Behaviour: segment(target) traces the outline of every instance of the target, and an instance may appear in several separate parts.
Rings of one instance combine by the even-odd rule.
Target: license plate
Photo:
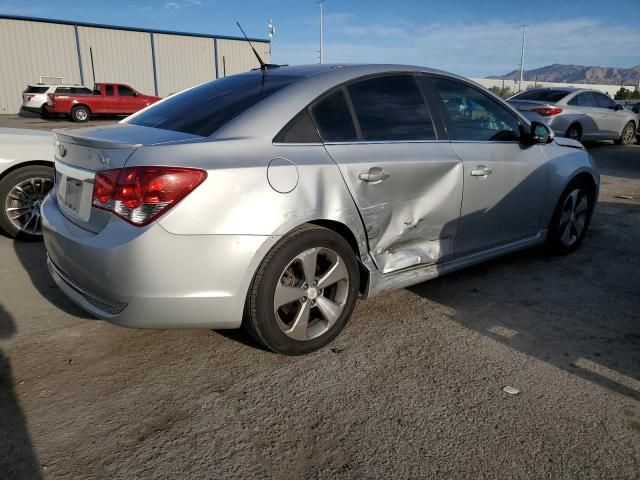
[[[67,178],[65,188],[65,195],[63,201],[64,205],[75,213],[78,213],[79,208],[81,199],[82,189],[82,182],[78,180],[71,178]]]

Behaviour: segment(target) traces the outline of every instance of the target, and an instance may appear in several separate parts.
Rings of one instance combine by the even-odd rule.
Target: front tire
[[[10,237],[25,240],[42,240],[42,230],[40,206],[45,197],[53,186],[53,181],[54,172],[52,168],[44,165],[31,165],[14,170],[0,181],[0,228]]]
[[[550,251],[555,254],[567,254],[576,250],[585,238],[590,222],[594,206],[595,197],[591,186],[584,178],[577,178],[572,181],[563,192],[559,200],[550,223],[547,244]]]
[[[88,108],[84,106],[74,106],[71,112],[71,117],[74,122],[83,123],[89,120],[90,116],[90,112]]]
[[[581,141],[582,131],[582,129],[580,125],[576,123],[570,125],[565,134],[565,137],[568,138],[575,140],[579,142]]]
[[[336,337],[350,318],[357,300],[359,285],[359,268],[354,251],[345,239],[331,230],[313,225],[303,225],[284,237],[267,255],[258,269],[248,295],[243,323],[245,330],[257,341],[274,352],[290,355],[298,355],[308,353],[324,347]]]
[[[615,141],[616,144],[621,145],[626,145],[632,143],[635,136],[635,125],[633,121],[629,121],[625,126],[623,130],[619,139]]]

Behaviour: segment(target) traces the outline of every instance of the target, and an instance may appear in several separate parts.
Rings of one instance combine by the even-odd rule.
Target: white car
[[[42,229],[40,213],[40,206],[44,198],[52,187],[54,182],[53,155],[54,136],[53,132],[21,129],[0,128],[0,230],[11,237],[29,240],[37,240],[42,238]]]
[[[26,111],[39,114],[44,118],[49,116],[47,104],[48,99],[47,95],[55,93],[62,94],[67,93],[71,95],[82,94],[92,94],[92,90],[81,85],[71,84],[58,84],[54,85],[37,83],[28,85],[22,94],[23,103],[21,108]]]

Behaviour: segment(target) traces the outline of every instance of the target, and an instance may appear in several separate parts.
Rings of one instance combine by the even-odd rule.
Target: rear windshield
[[[210,135],[234,118],[267,97],[300,79],[300,76],[272,75],[254,72],[226,77],[210,82],[172,96],[127,121],[125,123],[187,133],[205,137]]]
[[[49,87],[43,86],[45,87],[39,86],[28,86],[24,92],[24,93],[28,93],[41,94],[47,92],[47,91]]]
[[[559,101],[570,93],[572,93],[565,90],[545,89],[532,89],[518,94],[511,98],[511,100],[530,100],[534,101],[555,102]]]

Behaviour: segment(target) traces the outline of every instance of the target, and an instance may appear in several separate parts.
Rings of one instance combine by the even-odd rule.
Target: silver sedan
[[[276,352],[299,355],[323,347],[339,333],[351,315],[358,297],[367,298],[417,283],[501,255],[543,243],[559,254],[573,251],[584,239],[599,191],[599,176],[589,155],[577,141],[556,138],[544,124],[531,123],[501,99],[462,77],[424,68],[392,65],[313,65],[252,71],[203,84],[167,98],[116,125],[57,132],[55,151],[56,185],[42,207],[45,244],[54,281],[70,298],[96,316],[119,325],[142,328],[244,328],[259,342]]]
[[[638,124],[638,117],[632,112],[625,109],[603,93],[595,90],[571,88],[534,88],[518,94],[508,99],[511,104],[530,120],[544,123],[558,135],[567,137],[579,141],[613,140],[616,144],[628,144],[633,142]]]
[[[40,207],[45,197],[53,185],[53,150],[54,138],[53,133],[26,129],[0,128],[0,231],[10,237],[27,240],[38,240],[42,238]]]

